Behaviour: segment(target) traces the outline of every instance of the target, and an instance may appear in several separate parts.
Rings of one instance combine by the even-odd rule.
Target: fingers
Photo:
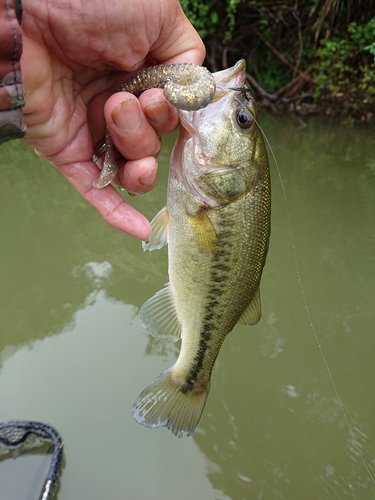
[[[145,92],[139,97],[139,101],[147,119],[159,137],[160,136],[165,135],[175,130],[179,123],[179,119],[177,109],[167,101],[161,89],[152,89]]]
[[[160,136],[174,130],[178,124],[178,118],[176,109],[166,101],[161,90],[157,89],[153,89],[143,93],[138,100],[134,95],[126,92],[120,92],[113,95],[106,101],[104,110],[105,118],[115,145],[122,155],[129,160],[134,160],[142,158],[146,156],[157,156],[160,151],[161,145]]]
[[[157,184],[157,171],[158,165],[156,159],[153,157],[147,157],[140,160],[131,160],[126,162],[122,169],[120,166],[117,176],[120,186],[121,184],[129,193],[136,194],[142,194],[151,190]]]
[[[125,95],[120,95],[116,94],[107,101],[105,108],[106,123],[109,128],[113,141],[117,148],[127,159],[132,160],[141,158],[142,156],[157,155],[161,147],[160,140],[150,124],[145,117],[137,98],[131,94],[126,93]],[[107,111],[108,103],[110,103],[110,112]]]
[[[157,181],[157,163],[155,157],[159,154],[161,146],[160,136],[174,130],[178,125],[179,120],[176,109],[166,101],[160,89],[153,89],[143,93],[138,100],[134,95],[124,92],[116,93],[107,100],[104,111],[107,124],[116,148],[127,161],[118,161],[119,169],[117,180],[125,189],[132,193],[139,194],[147,192],[154,187]]]
[[[73,186],[89,204],[95,208],[109,225],[119,230],[135,236],[144,241],[148,240],[151,233],[151,226],[149,221],[133,207],[125,202],[117,191],[110,185],[102,189],[93,188],[92,184],[93,180],[97,174],[97,169],[95,165],[92,161],[83,161],[78,163],[71,163],[59,165],[58,168]]]
[[[151,233],[151,226],[149,221],[133,207],[125,202],[113,186],[109,185],[101,189],[93,187],[93,182],[99,172],[97,165],[90,159],[92,152],[92,142],[88,127],[83,126],[76,134],[72,142],[65,148],[58,153],[46,158],[60,171],[84,199],[95,208],[109,225],[119,230],[135,236],[144,241],[148,240]],[[156,159],[152,157],[130,163],[130,176],[125,175],[123,182],[125,187],[129,184],[129,191],[135,191],[138,184],[145,184],[144,190],[150,189],[146,184],[150,181],[148,175],[153,169],[156,183]]]

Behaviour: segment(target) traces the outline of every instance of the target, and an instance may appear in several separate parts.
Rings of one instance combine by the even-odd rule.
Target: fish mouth
[[[244,89],[246,80],[246,61],[242,58],[232,67],[213,73],[212,74],[215,80],[216,87],[216,91],[213,99],[209,105],[201,109],[192,112],[179,109],[177,110],[180,118],[181,125],[193,135],[195,132],[194,122],[199,119],[217,115],[227,116],[228,112],[223,110],[230,105],[234,95]],[[219,108],[217,104],[220,100]]]
[[[218,206],[217,200],[203,191],[196,181],[201,175],[212,170],[211,159],[211,152],[215,131],[225,127],[225,121],[232,119],[233,111],[233,101],[241,103],[238,97],[238,93],[245,90],[246,75],[246,61],[242,58],[233,67],[213,73],[216,85],[216,91],[214,99],[207,107],[194,111],[178,110],[181,125],[180,133],[172,154],[171,165],[176,176],[189,194],[196,200],[208,207],[214,208]],[[223,165],[223,171],[219,171],[219,166],[215,164],[215,172],[219,173],[227,171],[228,165]],[[251,90],[247,86],[246,90]]]
[[[215,95],[212,102],[216,102],[227,94],[229,90],[239,90],[243,85],[245,81],[246,77],[246,62],[244,59],[240,59],[233,67],[220,71],[213,74],[215,80],[216,86],[216,90]]]

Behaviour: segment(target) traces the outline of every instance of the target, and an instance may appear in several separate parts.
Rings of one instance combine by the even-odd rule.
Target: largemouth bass
[[[144,304],[140,311],[140,318],[146,329],[157,338],[177,341],[181,336],[181,349],[176,363],[156,378],[139,396],[133,405],[133,415],[138,422],[149,427],[167,426],[176,436],[191,436],[199,422],[210,388],[210,378],[213,366],[225,337],[238,322],[250,325],[257,323],[261,315],[259,286],[267,252],[270,232],[270,180],[267,153],[258,121],[254,98],[246,78],[245,61],[241,60],[232,68],[215,73],[216,93],[212,102],[203,109],[191,112],[179,110],[181,128],[171,159],[166,207],[159,212],[152,221],[152,236],[143,249],[152,250],[157,249],[168,243],[169,284]]]

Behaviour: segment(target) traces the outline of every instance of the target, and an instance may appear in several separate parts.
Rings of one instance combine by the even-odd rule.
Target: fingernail
[[[157,163],[155,167],[155,168],[148,173],[140,177],[139,180],[140,184],[144,186],[151,186],[155,184],[157,180]]]
[[[115,124],[120,131],[126,133],[134,133],[140,128],[141,124],[141,114],[139,108],[138,102],[133,99],[126,99],[120,102],[115,108],[112,113],[112,118]]]
[[[148,119],[155,124],[161,125],[167,121],[170,115],[169,111],[169,107],[167,103],[163,101],[160,102],[152,103],[145,108],[145,113]]]

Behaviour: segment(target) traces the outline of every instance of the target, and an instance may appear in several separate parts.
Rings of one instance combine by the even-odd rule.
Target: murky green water
[[[368,126],[345,127],[312,119],[305,129],[291,118],[263,118],[263,124],[279,162],[287,197],[303,291],[318,339],[311,327],[298,281],[286,210],[278,177],[273,164],[273,219],[271,245],[262,284],[263,319],[256,327],[238,326],[226,339],[214,369],[211,393],[194,438],[178,439],[165,429],[148,429],[136,424],[131,415],[132,402],[151,380],[175,361],[178,347],[158,342],[144,333],[137,316],[139,306],[167,281],[166,251],[143,253],[139,242],[106,226],[93,209],[84,203],[59,173],[22,145],[13,143],[1,147],[0,286],[0,419],[33,419],[53,424],[62,435],[65,443],[65,460],[58,500],[132,499],[137,500],[285,499],[289,500],[374,499],[375,489],[361,458],[375,477],[375,312],[374,293],[375,271],[375,129]],[[150,219],[164,204],[170,140],[161,156],[161,186],[148,195],[132,200]],[[0,462],[0,485],[12,473]],[[343,404],[351,432],[336,396],[330,374]]]

